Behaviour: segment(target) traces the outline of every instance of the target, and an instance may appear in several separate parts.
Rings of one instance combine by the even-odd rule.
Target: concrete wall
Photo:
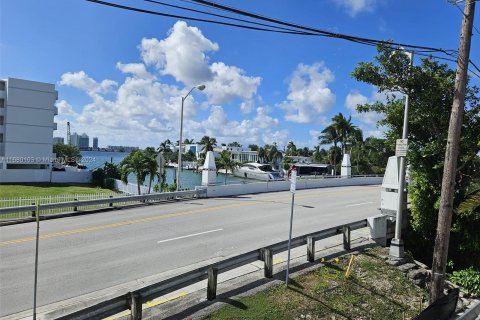
[[[50,182],[50,170],[46,169],[42,170],[30,169],[10,169],[8,170],[0,170],[0,183],[9,183],[16,182],[20,183],[27,182]]]
[[[76,172],[62,171],[52,171],[52,181],[50,182],[61,183],[90,183],[92,178],[92,174],[91,171],[80,171]]]
[[[282,191],[286,191],[290,189],[290,181],[276,181],[274,182],[263,182],[244,184],[240,184],[216,186],[211,186],[207,187],[207,197],[217,197],[268,192]],[[315,188],[333,187],[342,186],[371,185],[380,185],[382,181],[383,177],[357,177],[353,178],[342,178],[320,179],[306,179],[297,180],[296,186],[296,190]]]
[[[124,183],[120,180],[115,179],[114,182],[114,188],[124,193],[136,195],[138,194],[138,191],[137,184],[130,183],[126,184]],[[148,187],[142,186],[140,186],[140,192],[145,195],[148,191]],[[151,192],[153,192],[153,185],[152,188]]]

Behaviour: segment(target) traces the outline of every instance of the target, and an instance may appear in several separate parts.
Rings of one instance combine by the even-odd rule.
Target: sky
[[[71,131],[99,138],[99,147],[110,145],[157,146],[166,139],[174,141],[179,139],[181,100],[194,86],[206,85],[204,92],[196,89],[185,99],[183,137],[198,141],[205,135],[215,137],[219,143],[238,142],[245,146],[277,143],[282,148],[291,140],[299,147],[317,146],[319,134],[339,112],[351,117],[354,124],[363,130],[364,136],[382,137],[384,128],[375,126],[380,117],[376,114],[359,114],[354,110],[357,104],[381,101],[386,98],[376,88],[353,79],[351,73],[359,63],[372,61],[376,53],[376,48],[336,39],[256,31],[181,19],[157,16],[99,5],[83,0],[0,0],[0,78],[19,78],[55,84],[59,94],[57,104],[60,113],[54,118],[59,127],[54,136],[66,137],[66,121],[71,122]],[[329,31],[365,37],[447,49],[458,49],[462,12],[446,0],[261,0],[217,0],[223,4],[282,20]],[[198,15],[139,0],[109,0],[115,3],[144,9],[188,16]],[[479,32],[474,31],[470,58],[479,65],[480,55]],[[164,2],[204,10],[210,10],[187,1],[172,0]],[[419,64],[421,57],[415,56],[414,64]],[[472,81],[478,85],[479,79],[472,76]],[[480,27],[477,17],[475,27]]]

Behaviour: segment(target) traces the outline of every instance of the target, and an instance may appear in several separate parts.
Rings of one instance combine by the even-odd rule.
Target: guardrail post
[[[350,226],[343,226],[343,242],[344,250],[350,250],[351,246],[351,241]]]
[[[309,236],[308,238],[307,236],[307,260],[310,262],[314,262],[315,260],[315,242],[313,238],[314,237]]]
[[[109,207],[113,207],[113,203],[111,201],[109,204]],[[109,197],[110,199],[114,197],[112,195],[111,194]]]
[[[218,269],[211,266],[208,270],[208,275],[207,294],[207,300],[214,300],[216,297],[217,281]]]
[[[131,312],[131,319],[134,320],[141,320],[142,318],[142,309],[141,296],[132,292],[128,292],[130,293],[127,293],[127,301],[129,308]]]
[[[264,261],[264,276],[267,278],[272,278],[273,276],[273,250],[270,248],[265,248],[263,249]]]
[[[73,208],[73,211],[78,211],[78,208],[76,204]],[[75,198],[74,200],[75,202],[79,200]]]
[[[32,210],[31,212],[31,216],[34,217],[36,217],[36,210]],[[30,204],[35,205],[37,204],[34,202]]]

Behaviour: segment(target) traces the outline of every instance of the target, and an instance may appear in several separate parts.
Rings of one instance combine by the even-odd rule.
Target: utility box
[[[388,217],[383,215],[377,215],[372,217],[368,217],[367,220],[368,226],[370,230],[370,238],[376,242],[384,247],[386,246],[387,236],[387,221]]]
[[[400,160],[395,156],[389,157],[386,169],[382,184],[381,199],[380,209],[382,214],[388,216],[395,218],[396,217],[398,198],[399,172],[399,168]],[[404,201],[405,199],[404,208],[405,208],[404,213],[405,215],[406,209],[406,203],[407,197],[406,190],[404,190]]]

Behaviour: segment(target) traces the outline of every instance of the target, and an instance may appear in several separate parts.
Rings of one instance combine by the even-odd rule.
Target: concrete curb
[[[472,320],[480,318],[480,300],[475,300],[477,301],[470,306],[472,307],[468,307],[464,312],[460,314],[455,318],[453,319],[458,320]]]

